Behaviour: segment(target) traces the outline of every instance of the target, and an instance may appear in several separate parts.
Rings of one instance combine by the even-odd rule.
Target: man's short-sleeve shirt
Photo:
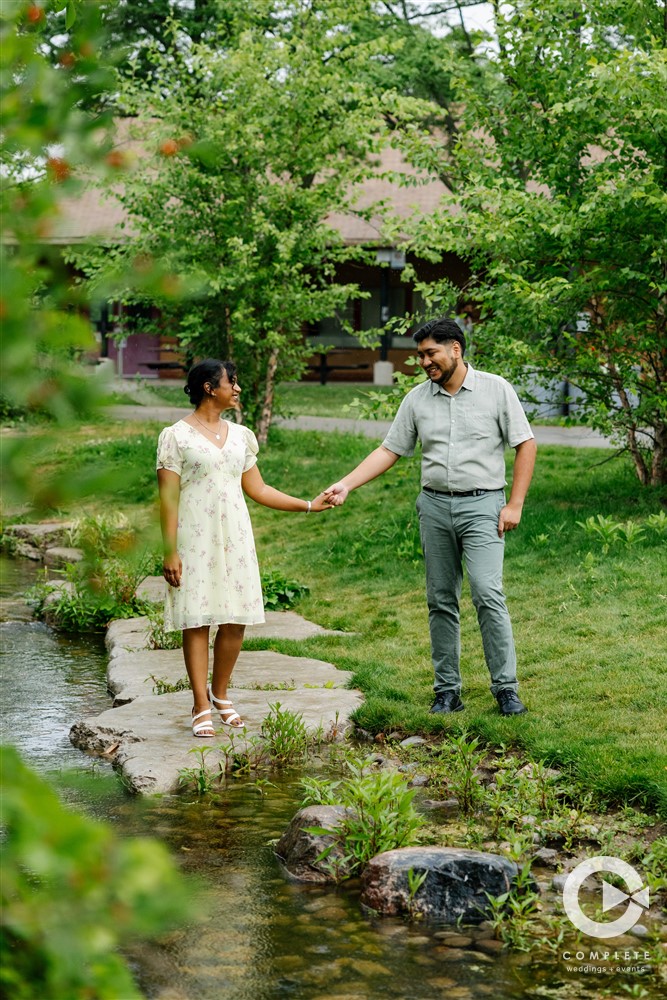
[[[402,403],[383,443],[384,447],[396,454],[406,456],[413,454],[417,439],[422,443],[422,485],[436,490],[462,492],[474,489],[500,489],[506,484],[504,454],[505,447],[515,447],[534,436],[516,393],[510,384],[500,376],[476,370],[468,363],[465,379],[459,390],[453,396],[431,380],[420,384],[408,393]]]

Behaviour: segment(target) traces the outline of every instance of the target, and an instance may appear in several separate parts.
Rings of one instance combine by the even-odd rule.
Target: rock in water
[[[441,847],[412,847],[392,850],[375,856],[363,872],[361,902],[381,914],[396,915],[406,912],[454,924],[459,918],[465,923],[480,923],[490,915],[487,893],[495,898],[509,891],[518,873],[518,867],[510,860],[494,854],[469,850]],[[409,870],[416,874],[427,873],[425,881],[410,900]]]
[[[298,880],[321,882],[332,881],[348,872],[340,868],[344,852],[335,835],[336,830],[347,811],[346,807],[338,805],[307,806],[294,815],[289,826],[276,845],[275,852],[291,875]],[[312,828],[332,831],[322,834],[309,832]],[[325,858],[317,860],[327,848],[332,848]]]

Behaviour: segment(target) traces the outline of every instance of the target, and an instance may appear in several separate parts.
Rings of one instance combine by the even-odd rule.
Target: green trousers
[[[461,693],[460,656],[460,619],[459,608],[464,562],[470,584],[472,600],[477,612],[486,662],[490,673],[492,695],[505,688],[517,690],[516,657],[511,623],[502,586],[504,539],[497,536],[498,516],[505,503],[504,490],[496,490],[478,496],[452,497],[422,491],[417,500],[421,539],[425,560],[427,597],[435,692],[454,691]]]

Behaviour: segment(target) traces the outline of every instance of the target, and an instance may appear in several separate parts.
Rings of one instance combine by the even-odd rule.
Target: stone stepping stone
[[[84,750],[109,755],[131,791],[142,794],[172,793],[179,789],[179,773],[198,764],[190,749],[211,749],[206,756],[206,770],[217,775],[225,759],[224,751],[215,748],[233,743],[243,747],[245,737],[220,723],[216,712],[213,717],[217,739],[196,738],[192,734],[190,722],[192,699],[189,689],[159,695],[154,691],[157,681],[174,687],[187,678],[181,650],[154,650],[147,648],[148,618],[113,621],[106,634],[106,644],[110,655],[106,678],[115,706],[97,717],[76,723],[69,733],[74,745]],[[352,679],[351,672],[338,670],[333,664],[307,657],[293,657],[267,650],[242,650],[233,675],[228,695],[245,721],[247,738],[259,735],[263,721],[276,703],[302,717],[308,729],[342,736],[348,726],[350,717],[363,701],[361,693],[345,687]],[[293,612],[268,612],[266,624],[246,629],[246,635],[283,638],[304,638],[328,632]]]
[[[216,739],[200,739],[192,736],[190,721],[192,699],[189,690],[172,694],[139,697],[130,703],[107,711],[95,718],[76,723],[70,732],[71,743],[83,750],[109,754],[127,786],[134,793],[149,795],[173,793],[179,789],[179,774],[183,769],[196,767],[199,761],[189,750],[211,748],[206,760],[206,770],[215,776],[224,760],[224,752],[216,748],[230,742],[230,728],[221,726],[216,714],[213,723],[217,733]],[[340,689],[299,689],[292,691],[264,691],[229,688],[230,697],[245,720],[248,736],[259,734],[263,719],[269,714],[271,705],[279,702],[282,708],[302,715],[305,725],[314,732],[321,726],[326,733],[336,726],[341,736],[353,711],[363,702],[359,691]],[[234,731],[234,745],[243,750],[244,738]]]
[[[351,672],[338,670],[333,664],[307,657],[293,657],[271,651],[241,651],[231,682],[239,690],[263,689],[273,694],[288,693],[289,689],[344,689],[352,677]],[[172,687],[187,677],[181,650],[152,650],[140,649],[112,655],[107,670],[107,684],[117,706],[151,694],[158,680]]]

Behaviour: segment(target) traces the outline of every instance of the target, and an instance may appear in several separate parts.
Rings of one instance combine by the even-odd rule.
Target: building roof
[[[448,190],[444,183],[407,163],[399,151],[393,148],[385,148],[379,157],[377,176],[370,178],[361,186],[356,200],[361,210],[381,201],[400,219],[406,219],[416,211],[427,215],[437,210],[441,198]],[[86,242],[97,239],[110,240],[126,237],[132,233],[132,227],[125,209],[114,194],[91,185],[75,197],[66,197],[61,200],[59,213],[44,241],[53,244],[68,244]],[[325,220],[339,232],[346,244],[383,244],[381,218],[377,216],[366,219],[354,214],[332,213]],[[120,129],[121,137],[117,147],[140,155],[139,144],[134,140],[127,138],[128,129]],[[410,179],[411,183],[406,185],[385,177],[385,173],[393,173]]]

